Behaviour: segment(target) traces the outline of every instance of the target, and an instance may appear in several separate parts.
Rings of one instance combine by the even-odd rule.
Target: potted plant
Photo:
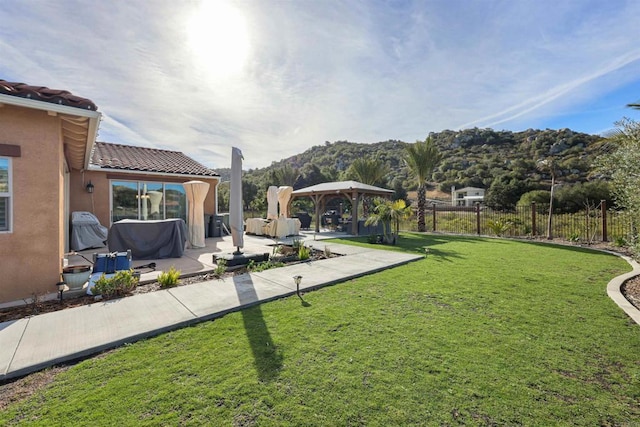
[[[68,286],[70,291],[81,290],[84,285],[88,281],[91,274],[91,265],[72,265],[63,268],[62,275],[63,282]]]

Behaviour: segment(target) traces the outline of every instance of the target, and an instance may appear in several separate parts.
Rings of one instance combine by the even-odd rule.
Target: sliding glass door
[[[155,220],[173,218],[187,219],[187,207],[186,194],[182,184],[145,181],[111,181],[112,223],[124,219],[149,220]]]

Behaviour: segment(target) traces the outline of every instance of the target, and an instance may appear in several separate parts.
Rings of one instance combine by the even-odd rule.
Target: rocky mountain
[[[558,166],[558,180],[564,183],[584,182],[592,179],[593,161],[598,154],[602,137],[573,131],[568,129],[552,130],[538,130],[530,129],[518,132],[474,128],[458,131],[447,130],[440,132],[434,132],[429,135],[442,152],[443,159],[433,176],[434,185],[447,193],[453,184],[457,187],[472,186],[489,188],[496,179],[504,181],[518,181],[526,190],[545,188],[545,181],[549,178],[548,174],[537,167],[539,161],[553,157]],[[301,174],[293,187],[298,188],[314,184],[314,180],[325,178],[337,180],[347,179],[346,172],[354,159],[372,157],[380,159],[388,166],[390,172],[385,185],[390,188],[401,187],[408,191],[415,189],[415,184],[410,180],[408,171],[402,160],[407,142],[391,140],[376,143],[367,144],[344,141],[326,142],[289,158],[273,162],[269,167],[249,170],[245,174],[245,179],[259,188],[280,184],[271,181],[273,172],[288,165]],[[223,180],[228,180],[229,169],[219,169]]]

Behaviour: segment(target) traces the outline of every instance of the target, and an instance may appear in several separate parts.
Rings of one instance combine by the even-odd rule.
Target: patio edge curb
[[[607,285],[607,295],[632,319],[636,324],[640,325],[640,310],[635,307],[621,292],[621,288],[626,281],[640,275],[640,264],[628,256],[608,251],[604,251],[618,256],[626,261],[631,265],[633,271],[618,276],[611,279]]]

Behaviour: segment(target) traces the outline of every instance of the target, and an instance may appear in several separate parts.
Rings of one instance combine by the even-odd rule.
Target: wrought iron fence
[[[494,210],[485,206],[465,207],[447,207],[431,206],[425,214],[426,230],[447,233],[489,235],[497,234],[514,237],[525,237],[548,236],[549,205],[533,204],[529,206],[519,206],[509,211]],[[626,238],[632,233],[632,220],[627,212],[608,209],[602,201],[599,205],[574,213],[553,212],[551,220],[551,237],[572,241],[590,242],[613,241]],[[418,229],[415,217],[404,222],[402,229],[414,231]]]

